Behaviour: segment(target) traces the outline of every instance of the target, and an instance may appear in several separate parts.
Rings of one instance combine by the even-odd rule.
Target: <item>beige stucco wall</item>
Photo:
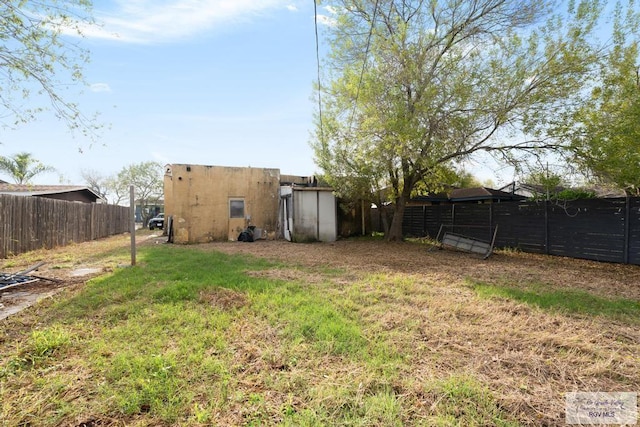
[[[279,169],[172,164],[166,166],[164,183],[165,203],[165,216],[173,216],[173,234],[175,243],[197,243],[218,240],[236,239],[239,233],[247,226],[254,225],[271,233],[275,232],[278,214],[278,193],[280,178]],[[244,200],[245,218],[230,219],[229,204],[231,199]]]

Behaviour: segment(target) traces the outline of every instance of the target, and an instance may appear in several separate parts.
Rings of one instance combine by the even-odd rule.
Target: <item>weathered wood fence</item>
[[[36,197],[25,197],[0,194],[0,258],[42,248],[48,249],[69,244],[93,240],[129,231],[130,217],[130,209],[126,207],[103,204],[72,202]]]
[[[445,225],[447,230],[489,241],[494,227],[498,226],[496,247],[519,249],[523,251],[619,263],[640,264],[640,198],[617,198],[613,199],[591,199],[568,202],[508,202],[488,204],[468,204],[421,206],[408,206],[405,212],[403,230],[405,236],[429,236],[435,238],[441,225]]]

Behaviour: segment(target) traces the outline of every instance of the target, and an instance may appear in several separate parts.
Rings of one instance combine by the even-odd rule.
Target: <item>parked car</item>
[[[159,213],[156,217],[152,218],[148,221],[148,227],[150,230],[154,230],[156,228],[162,229],[164,224],[164,213]]]

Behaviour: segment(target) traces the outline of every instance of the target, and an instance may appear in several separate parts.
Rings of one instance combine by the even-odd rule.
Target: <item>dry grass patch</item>
[[[82,421],[136,425],[416,425],[549,426],[564,425],[564,393],[571,391],[640,391],[640,330],[636,317],[615,310],[616,299],[625,298],[620,307],[635,307],[638,302],[638,268],[504,252],[487,260],[447,251],[427,252],[425,245],[351,240],[327,244],[292,244],[284,242],[220,243],[190,247],[151,245],[142,251],[148,257],[139,267],[123,270],[66,294],[60,302],[50,301],[2,323],[12,331],[0,333],[0,395],[4,402],[21,402],[48,425],[76,425]],[[538,305],[530,295],[569,291],[593,297],[606,307],[595,314],[573,309],[567,304]],[[13,420],[27,419],[5,403],[2,412]],[[526,294],[502,293],[503,289],[515,289]],[[45,333],[31,336],[31,328]]]
[[[329,290],[340,304],[359,313],[368,327],[363,332],[372,339],[384,335],[389,349],[411,359],[401,372],[401,389],[410,391],[403,398],[413,403],[412,416],[428,420],[433,402],[427,404],[429,392],[419,385],[448,380],[450,375],[468,375],[492,391],[503,410],[529,425],[561,425],[564,412],[564,393],[570,391],[637,391],[640,387],[640,375],[637,370],[640,360],[640,332],[632,318],[617,320],[609,317],[567,312],[553,312],[507,298],[479,298],[465,278],[519,287],[541,282],[554,289],[580,290],[603,298],[626,298],[637,302],[640,298],[640,269],[636,267],[518,253],[505,252],[486,260],[446,251],[426,252],[424,246],[346,241],[330,245],[312,244],[294,254],[281,247],[276,250],[269,244],[243,247],[243,252],[283,262],[293,261],[312,268],[339,268],[349,272],[353,277],[341,287]],[[232,254],[237,246],[230,244],[213,244],[216,248]],[[363,281],[354,280],[359,275]]]
[[[225,310],[236,309],[243,307],[249,303],[248,299],[245,294],[235,291],[223,288],[215,288],[206,290],[200,292],[200,300],[209,304],[213,307]]]
[[[301,269],[294,268],[293,266],[287,266],[285,267],[268,269],[257,271],[247,271],[247,275],[253,277],[257,277],[289,282],[297,282],[309,284],[316,284],[321,283],[326,279],[323,275]]]

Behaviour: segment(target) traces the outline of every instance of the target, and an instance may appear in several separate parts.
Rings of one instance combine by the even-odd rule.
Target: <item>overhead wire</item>
[[[317,4],[317,0],[314,0],[314,18],[315,32],[316,54],[317,67],[318,91],[318,116],[319,122],[320,140],[321,144],[324,144],[323,117],[322,116],[322,96],[321,73],[320,53],[319,44],[318,21]]]
[[[352,126],[359,97],[362,86],[367,65],[367,62],[370,50],[371,42],[372,38],[378,11],[379,4],[379,0],[376,0],[374,7],[370,28],[368,33],[363,62],[360,74],[359,81],[356,91],[356,95],[354,101],[352,112],[349,124],[349,131]]]
[[[351,129],[360,93],[362,87],[371,45],[371,40],[372,38],[379,7],[379,0],[375,1],[374,8],[364,53],[363,62],[359,78],[359,82],[356,91],[351,117],[349,123],[349,129]],[[317,4],[319,0],[314,0],[314,16],[315,32],[316,54],[317,67],[318,89],[318,107],[320,134],[321,143],[324,143],[322,108],[322,95],[321,72],[319,41]]]

